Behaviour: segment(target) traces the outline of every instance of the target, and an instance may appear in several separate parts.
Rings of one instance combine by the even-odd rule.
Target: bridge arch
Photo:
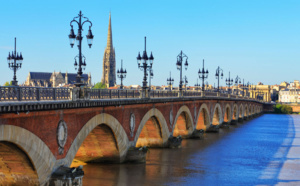
[[[232,119],[233,120],[238,120],[239,115],[238,114],[238,108],[237,104],[234,104],[233,106]]]
[[[203,103],[200,108],[198,113],[196,121],[197,121],[195,128],[198,130],[202,130],[201,129],[205,130],[209,127],[210,123],[210,118],[208,106],[204,103]]]
[[[46,144],[38,137],[36,135],[25,129],[17,126],[9,125],[0,125],[0,140],[1,142],[5,141],[17,145],[17,147],[25,153],[30,160],[37,174],[39,183],[41,185],[45,184],[49,179],[55,166],[56,159]]]
[[[251,116],[252,115],[251,110],[251,104],[249,104],[248,107],[248,116]]]
[[[230,123],[232,119],[232,113],[231,115],[232,111],[231,108],[229,104],[226,104],[224,112],[224,117],[223,121],[227,123]]]
[[[239,119],[243,119],[244,118],[243,105],[244,104],[240,104],[239,109]]]
[[[212,120],[212,125],[218,125],[222,124],[223,120],[222,110],[220,105],[221,104],[217,103],[214,108],[214,110]]]
[[[170,133],[168,128],[167,123],[163,115],[158,109],[154,108],[153,108],[146,113],[141,121],[135,136],[134,141],[134,145],[136,146],[143,145],[141,146],[159,147],[163,147],[167,145],[167,143]],[[146,137],[142,136],[146,133],[150,133],[152,131],[147,131],[147,126],[148,126],[153,129],[155,127],[154,141],[153,139],[147,139],[147,135]],[[139,138],[140,139],[139,143],[138,142]],[[140,140],[144,138],[142,141]]]
[[[74,159],[81,156],[81,148],[83,148],[86,143],[84,141],[87,139],[89,142],[93,138],[95,142],[100,141],[99,138],[101,135],[96,134],[104,130],[109,138],[110,139],[114,140],[115,145],[118,151],[117,151],[119,158],[115,161],[120,161],[120,162],[124,161],[127,151],[129,147],[129,141],[126,133],[122,126],[117,119],[110,115],[106,113],[102,113],[95,116],[88,121],[83,127],[77,135],[72,144],[66,156],[67,165],[70,166]],[[100,152],[95,152],[93,159],[89,159],[86,161],[96,161],[97,158],[103,158],[99,156],[96,156],[102,153]],[[99,143],[98,146],[102,146]]]
[[[175,123],[172,132],[173,136],[176,137],[180,135],[184,138],[185,137],[187,137],[191,135],[194,129],[193,120],[192,116],[189,109],[186,105],[184,105],[180,107],[180,108],[177,112],[174,122]]]
[[[248,115],[248,106],[249,105],[245,104],[244,109],[244,117],[247,117]]]

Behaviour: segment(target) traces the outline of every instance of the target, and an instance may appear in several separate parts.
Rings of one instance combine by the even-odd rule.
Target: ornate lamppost
[[[196,90],[197,92],[199,90],[201,85],[198,83],[198,77],[197,79],[197,83],[195,84]],[[202,91],[204,91],[203,85],[204,83],[202,85]]]
[[[229,76],[228,80],[227,77],[225,81],[226,83],[226,84],[229,88],[229,95],[230,93],[230,86],[233,85],[233,80],[234,79],[230,78],[230,70],[229,72]]]
[[[201,80],[202,78],[202,91],[204,91],[204,80],[208,78],[208,73],[209,73],[207,69],[205,72],[204,67],[204,58],[203,61],[203,67],[201,71],[199,68],[198,75]],[[197,85],[198,83],[198,78],[197,80]]]
[[[250,86],[249,80],[246,85],[246,95],[247,97],[249,92]]]
[[[246,85],[244,83],[244,78],[243,81],[242,85],[243,93],[243,98],[245,95],[245,87]]]
[[[167,84],[169,85],[171,92],[172,90],[172,86],[174,82],[174,80],[171,76],[171,72],[170,71],[170,76],[171,77],[167,78]]]
[[[153,71],[152,66],[149,71],[149,75],[150,73],[149,78],[149,92],[151,89],[151,78],[152,80],[154,75]]]
[[[23,58],[22,53],[18,54],[16,50],[16,37],[15,40],[15,45],[14,50],[10,55],[10,52],[7,58],[8,66],[12,71],[13,69],[14,74],[12,82],[12,86],[17,86],[18,84],[18,82],[16,76],[16,71],[20,69],[22,66]]]
[[[217,80],[218,78],[218,83],[217,92],[219,92],[219,82],[220,76],[222,80],[223,76],[223,71],[218,65],[218,69],[217,67],[216,72],[215,76]]]
[[[249,85],[249,81],[246,85],[244,82],[244,78],[243,80],[243,85],[242,83],[243,89],[243,96],[247,96],[247,89]],[[245,90],[246,88],[246,92],[245,94]]]
[[[176,64],[177,68],[180,72],[180,79],[179,86],[180,96],[184,95],[182,93],[182,87],[183,83],[182,76],[183,60],[185,59],[185,64],[184,62],[185,70],[187,70],[188,64],[188,57],[181,51],[179,55],[177,57],[177,62]]]
[[[184,81],[185,88],[185,92],[187,89],[188,80],[186,76],[185,76],[182,81],[183,83]]]
[[[83,37],[82,36],[83,26],[85,23],[89,23],[90,24],[88,32],[88,35],[86,35],[87,40],[89,47],[90,48],[91,48],[94,36],[91,31],[92,23],[88,18],[84,17],[83,16],[82,12],[80,11],[77,17],[74,17],[72,21],[70,22],[71,30],[69,36],[71,48],[73,48],[75,41],[76,38],[78,48],[79,50],[79,57],[78,55],[79,61],[77,65],[77,61],[75,61],[74,65],[76,70],[78,65],[78,68],[76,79],[76,84],[75,82],[76,87],[80,87],[81,86],[85,84],[83,83],[82,82],[82,67],[84,67],[86,66],[86,62],[84,61],[85,62],[82,61],[83,57],[82,52],[82,41]],[[73,27],[72,23],[77,23],[78,27],[78,30],[77,37],[74,33]],[[83,22],[82,19],[85,19]]]
[[[235,83],[237,87],[236,95],[238,95],[239,90],[238,87],[239,83],[241,83],[241,79],[238,75],[235,79]]]
[[[123,89],[123,79],[125,79],[127,74],[127,73],[126,69],[123,69],[123,60],[121,60],[121,68],[117,70],[117,75],[119,79],[120,77],[121,82],[120,89]]]
[[[143,53],[143,54],[142,58],[139,51],[137,58],[138,66],[138,68],[143,71],[144,71],[143,84],[142,88],[143,92],[143,93],[142,97],[144,98],[148,97],[147,90],[147,69],[148,71],[152,69],[153,62],[154,58],[151,51],[150,57],[147,56],[146,47],[146,36],[145,38],[145,49]],[[148,63],[149,60],[149,65]]]

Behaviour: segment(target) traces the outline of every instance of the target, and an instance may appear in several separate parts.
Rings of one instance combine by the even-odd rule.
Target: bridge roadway
[[[182,138],[201,138],[202,132],[218,132],[218,128],[230,124],[235,124],[251,118],[260,114],[270,106],[266,103],[245,97],[207,92],[184,92],[182,97],[177,97],[178,93],[154,92],[147,98],[139,98],[140,93],[136,91],[123,91],[93,90],[87,89],[80,91],[72,89],[64,91],[69,95],[63,95],[61,100],[56,92],[61,90],[51,89],[25,92],[22,88],[15,89],[11,88],[7,89],[0,87],[0,173],[0,183],[5,184],[29,182],[37,183],[41,185],[67,183],[71,185],[76,182],[80,183],[83,175],[80,168],[70,170],[66,167],[83,165],[89,162],[109,162],[142,161],[144,149],[141,151],[140,147],[179,147]],[[43,91],[49,93],[41,95]]]

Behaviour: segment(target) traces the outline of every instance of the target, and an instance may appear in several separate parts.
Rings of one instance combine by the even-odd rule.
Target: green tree
[[[282,105],[280,104],[276,104],[274,107],[274,112],[277,113],[281,113],[281,111]]]
[[[292,107],[287,105],[283,105],[281,109],[281,112],[285,114],[292,114],[293,112],[293,111]]]
[[[101,83],[102,82],[98,82],[98,84],[97,82],[93,88],[94,89],[105,89],[106,87],[106,85]]]
[[[274,107],[274,112],[280,114],[292,114],[293,112],[293,110],[291,106],[286,105],[276,104]]]
[[[6,81],[8,82],[5,82],[4,86],[11,86],[12,84],[11,80],[10,82]]]

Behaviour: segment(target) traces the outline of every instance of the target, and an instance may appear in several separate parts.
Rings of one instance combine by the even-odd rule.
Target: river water
[[[300,185],[300,115],[282,115],[266,114],[247,122],[224,129],[220,129],[220,133],[209,133],[205,135],[203,140],[194,140],[190,139],[182,141],[182,148],[178,149],[152,149],[148,152],[145,164],[89,164],[84,167],[85,175],[83,181],[83,185],[93,186],[94,185],[186,185],[287,185]]]

